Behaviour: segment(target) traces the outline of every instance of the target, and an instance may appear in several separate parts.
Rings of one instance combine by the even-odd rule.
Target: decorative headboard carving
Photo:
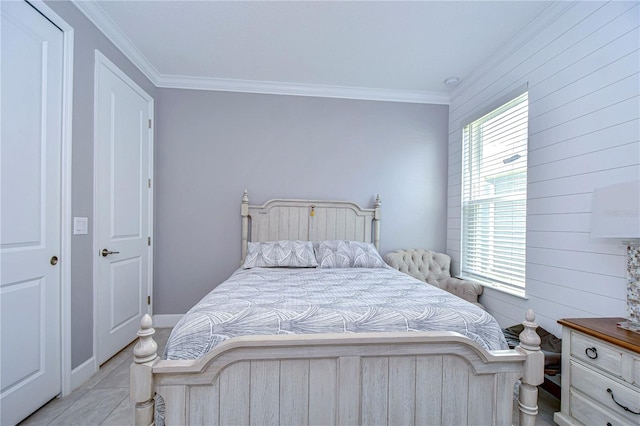
[[[376,197],[373,208],[363,209],[356,203],[345,201],[273,199],[260,206],[249,205],[248,193],[245,189],[242,199],[241,209],[242,223],[242,262],[246,256],[248,241],[261,242],[283,240],[299,240],[314,241],[339,239],[366,242],[371,242],[379,249],[380,222],[381,216],[381,204],[380,195]]]

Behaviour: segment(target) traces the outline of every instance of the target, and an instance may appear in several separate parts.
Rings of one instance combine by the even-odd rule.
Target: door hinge
[[[147,298],[147,304],[150,305],[151,303],[151,298],[150,294]]]
[[[151,238],[149,235],[148,240],[148,246],[151,246]]]
[[[148,128],[151,129],[152,127],[152,121],[150,118],[148,121]]]
[[[152,186],[151,179],[148,179],[148,188],[151,188]]]

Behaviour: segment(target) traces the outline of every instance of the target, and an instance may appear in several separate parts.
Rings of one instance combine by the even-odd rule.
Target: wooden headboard
[[[381,216],[381,203],[379,194],[376,198],[373,208],[363,209],[356,203],[344,201],[298,200],[277,199],[271,200],[262,205],[256,206],[249,205],[248,193],[245,191],[242,198],[241,210],[242,220],[242,262],[247,254],[248,241],[259,242],[286,240],[301,240],[310,241],[333,240],[346,240],[366,242],[372,242],[379,251],[380,220]]]

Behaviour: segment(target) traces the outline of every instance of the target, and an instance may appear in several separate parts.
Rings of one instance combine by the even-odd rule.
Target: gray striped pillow
[[[308,241],[288,240],[282,240],[271,242],[248,242],[248,248],[243,267],[245,269],[260,267],[296,267],[301,268],[318,266],[314,252],[312,242]]]
[[[319,241],[316,254],[318,263],[321,268],[382,268],[387,266],[373,244],[355,241],[335,240]]]

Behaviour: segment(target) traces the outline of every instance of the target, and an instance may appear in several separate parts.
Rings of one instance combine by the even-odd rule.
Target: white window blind
[[[525,93],[465,126],[463,130],[462,222],[462,258],[461,269],[462,275],[484,283],[507,287],[520,292],[524,292],[525,282],[527,159],[528,125],[528,94]]]

